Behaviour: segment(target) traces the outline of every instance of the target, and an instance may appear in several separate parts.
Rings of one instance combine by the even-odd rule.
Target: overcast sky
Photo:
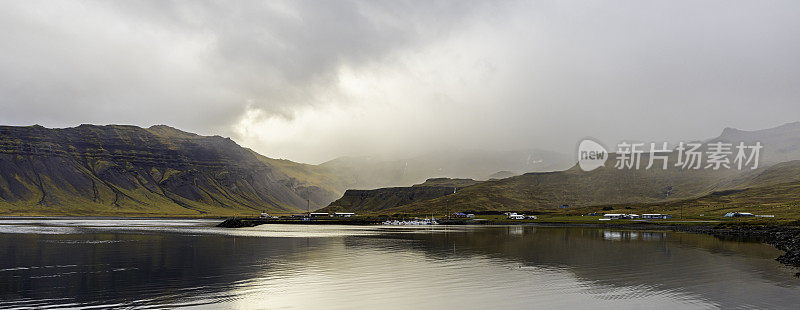
[[[445,149],[507,149],[540,148],[570,153],[581,138],[589,136],[611,143],[623,139],[651,141],[712,138],[725,127],[760,129],[800,120],[800,4],[796,1],[454,1],[108,1],[0,1],[0,124],[69,127],[83,123],[151,125],[165,124],[195,133],[224,135],[267,156],[317,163],[344,155],[381,154],[401,157]]]

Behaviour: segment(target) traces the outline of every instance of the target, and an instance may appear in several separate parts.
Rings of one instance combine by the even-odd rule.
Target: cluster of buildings
[[[753,213],[745,212],[729,212],[724,215],[724,217],[736,218],[737,217],[754,217],[769,218],[773,218],[776,216],[772,215],[754,215]]]
[[[664,214],[642,214],[641,218],[644,219],[669,219],[673,216],[670,215]]]
[[[332,213],[318,212],[310,212],[312,213],[300,214],[294,214],[290,216],[293,218],[309,218],[332,217],[344,217],[348,218],[354,216],[356,213],[346,212],[336,212]],[[262,212],[258,218],[265,219],[278,219],[278,216],[272,216],[265,212]]]
[[[724,217],[755,217],[755,215],[751,213],[745,212],[729,212],[724,215]]]
[[[671,215],[663,214],[643,214],[640,216],[636,214],[603,214],[603,218],[600,220],[626,219],[664,219],[669,219],[673,217]],[[753,213],[745,212],[730,212],[723,215],[727,218],[752,217],[765,217],[770,218],[775,216],[773,215],[754,215]],[[595,213],[588,214],[598,216],[601,214]]]
[[[613,213],[603,214],[595,212],[587,214],[589,216],[602,216],[601,220],[631,219],[634,220],[638,219],[647,220],[658,220],[671,219],[673,216],[666,214],[642,214],[641,216],[637,214],[621,214]],[[299,217],[308,219],[312,218],[331,217],[349,218],[357,214],[350,212],[310,212],[310,213],[298,215],[292,215],[293,219]],[[752,217],[774,217],[774,215],[757,215],[747,212],[729,212],[723,216],[727,218]],[[505,212],[504,215],[511,220],[534,220],[538,218],[533,215],[527,215],[514,212]],[[457,212],[452,214],[452,218],[476,218],[474,213]],[[274,219],[278,216],[271,216],[265,212],[260,214],[260,218],[265,219],[271,218]],[[562,205],[565,209],[568,205]]]
[[[455,213],[454,213],[451,215],[455,218],[474,218],[475,216],[475,215],[471,213],[457,212]]]
[[[502,214],[508,217],[506,218],[509,219],[516,220],[537,219],[537,217],[533,215],[529,215],[521,214],[514,212],[506,212]],[[475,218],[475,214],[469,213],[460,212],[452,213],[452,217],[457,218]]]
[[[279,217],[275,216],[272,216],[265,212],[262,212],[259,217],[259,218],[264,219],[275,219]]]
[[[636,214],[604,214],[601,220],[624,219],[670,219],[672,215],[662,214],[643,214],[640,216]]]
[[[348,218],[356,215],[354,214],[356,213],[348,212],[335,212],[331,213],[323,212],[311,212],[313,213],[309,213],[309,216],[313,218],[318,217],[343,217]]]
[[[620,219],[639,219],[639,215],[633,214],[620,214],[610,213],[608,214],[604,214],[603,216],[603,220]]]
[[[517,220],[533,219],[537,219],[537,217],[533,215],[527,215],[527,216],[523,214],[518,214],[514,212],[507,212],[503,214],[506,215],[508,219]]]

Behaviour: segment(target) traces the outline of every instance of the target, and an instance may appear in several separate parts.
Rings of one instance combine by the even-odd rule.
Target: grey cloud
[[[593,136],[610,144],[620,139],[651,140],[704,139],[715,135],[726,126],[757,130],[800,119],[800,40],[797,2],[713,1],[629,1],[625,2],[509,1],[90,1],[66,2],[2,1],[0,7],[0,122],[7,124],[42,124],[48,126],[70,126],[82,123],[168,124],[199,133],[227,135],[267,155],[316,162],[342,155],[355,155],[375,151],[416,153],[446,148],[544,148],[568,153],[580,137]],[[359,90],[373,93],[352,95],[340,87],[342,67],[366,78]],[[272,130],[247,136],[235,128],[251,109],[266,125],[251,130]],[[270,138],[286,134],[285,141]],[[339,110],[343,115],[324,117]]]
[[[316,92],[326,89],[336,78],[334,71],[342,64],[358,65],[374,61],[399,49],[410,47],[435,38],[430,32],[446,35],[446,28],[469,9],[469,3],[446,3],[437,7],[420,8],[419,3],[396,1],[357,2],[353,1],[115,1],[95,1],[60,3],[18,1],[3,3],[0,39],[5,56],[0,75],[3,96],[0,102],[6,112],[2,117],[3,122],[21,124],[32,122],[55,126],[66,126],[79,122],[125,122],[138,124],[167,123],[207,132],[211,127],[222,131],[251,104],[287,116],[295,105],[314,104]],[[173,54],[184,50],[194,53],[189,55]]]

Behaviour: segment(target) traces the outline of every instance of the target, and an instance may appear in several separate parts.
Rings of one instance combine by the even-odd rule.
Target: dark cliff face
[[[480,182],[469,179],[458,179],[436,178],[429,179],[424,183],[408,187],[399,187],[383,188],[371,190],[347,190],[341,198],[331,203],[331,205],[323,209],[325,211],[336,211],[365,212],[370,213],[418,202],[422,202],[445,196],[452,194],[457,190],[480,183]]]
[[[260,161],[252,151],[241,147],[230,139],[217,136],[207,137],[184,132],[165,126],[154,126],[147,129],[133,126],[104,126],[82,125],[74,128],[48,129],[40,126],[22,127],[0,127],[0,213],[54,215],[211,215],[252,214],[265,210],[269,212],[291,212],[306,208],[306,198],[312,199],[312,205],[324,204],[335,194],[301,184],[267,163]]]

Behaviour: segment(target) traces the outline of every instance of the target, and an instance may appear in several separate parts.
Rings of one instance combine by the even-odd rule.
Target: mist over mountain
[[[484,180],[496,177],[496,173],[504,171],[511,175],[532,172],[539,172],[563,170],[571,167],[574,163],[572,156],[550,151],[535,149],[521,149],[508,151],[476,150],[456,150],[436,152],[403,159],[389,159],[365,156],[361,157],[342,157],[324,163],[319,166],[335,170],[336,174],[348,180],[351,185],[350,189],[368,189],[381,187],[402,186],[408,186],[424,182],[427,178],[468,178],[478,180]]]
[[[612,161],[607,162],[605,166],[592,171],[582,171],[577,165],[562,171],[526,173],[518,176],[486,181],[466,187],[454,194],[450,192],[430,199],[400,200],[388,195],[384,189],[358,193],[363,197],[371,197],[364,203],[353,204],[352,198],[334,201],[330,208],[340,210],[348,210],[348,206],[355,205],[363,212],[368,210],[364,205],[374,206],[371,212],[392,213],[414,213],[441,212],[446,209],[457,210],[536,210],[541,211],[554,209],[565,204],[575,207],[631,203],[653,203],[691,199],[719,191],[761,188],[758,192],[771,192],[766,187],[781,186],[781,193],[770,197],[785,200],[790,194],[782,193],[788,189],[794,190],[797,186],[782,186],[800,181],[800,123],[791,123],[764,130],[748,131],[725,128],[720,136],[704,141],[709,144],[720,141],[736,144],[740,142],[750,145],[760,142],[764,147],[761,152],[759,169],[748,169],[681,169],[675,166],[677,157],[671,156],[667,169],[616,169]],[[390,191],[405,196],[403,189],[395,188]],[[381,196],[384,200],[395,202],[391,205],[372,196]],[[649,155],[643,154],[641,161],[646,163]]]
[[[202,136],[161,125],[145,128],[117,125],[82,125],[74,128],[50,129],[39,126],[17,127],[0,127],[0,213],[40,215],[214,215],[251,214],[263,211],[283,213],[299,212],[330,206],[330,210],[406,212],[424,212],[441,207],[445,201],[453,207],[475,210],[552,208],[562,204],[589,205],[624,203],[648,203],[696,197],[721,190],[775,185],[799,180],[795,160],[800,160],[800,123],[791,123],[765,130],[747,131],[726,128],[720,136],[704,142],[762,143],[761,164],[757,170],[683,170],[672,167],[666,170],[617,170],[610,164],[591,172],[580,171],[571,156],[535,149],[508,151],[453,151],[430,153],[400,160],[366,156],[340,158],[316,165],[266,157],[221,136]],[[463,189],[452,195],[453,186]]]
[[[717,142],[719,141],[736,145],[743,141],[747,145],[753,145],[759,141],[763,147],[761,154],[761,160],[765,165],[769,165],[792,160],[800,159],[800,122],[792,122],[773,128],[762,130],[748,131],[731,128],[725,128],[719,137],[712,139],[706,142]]]

